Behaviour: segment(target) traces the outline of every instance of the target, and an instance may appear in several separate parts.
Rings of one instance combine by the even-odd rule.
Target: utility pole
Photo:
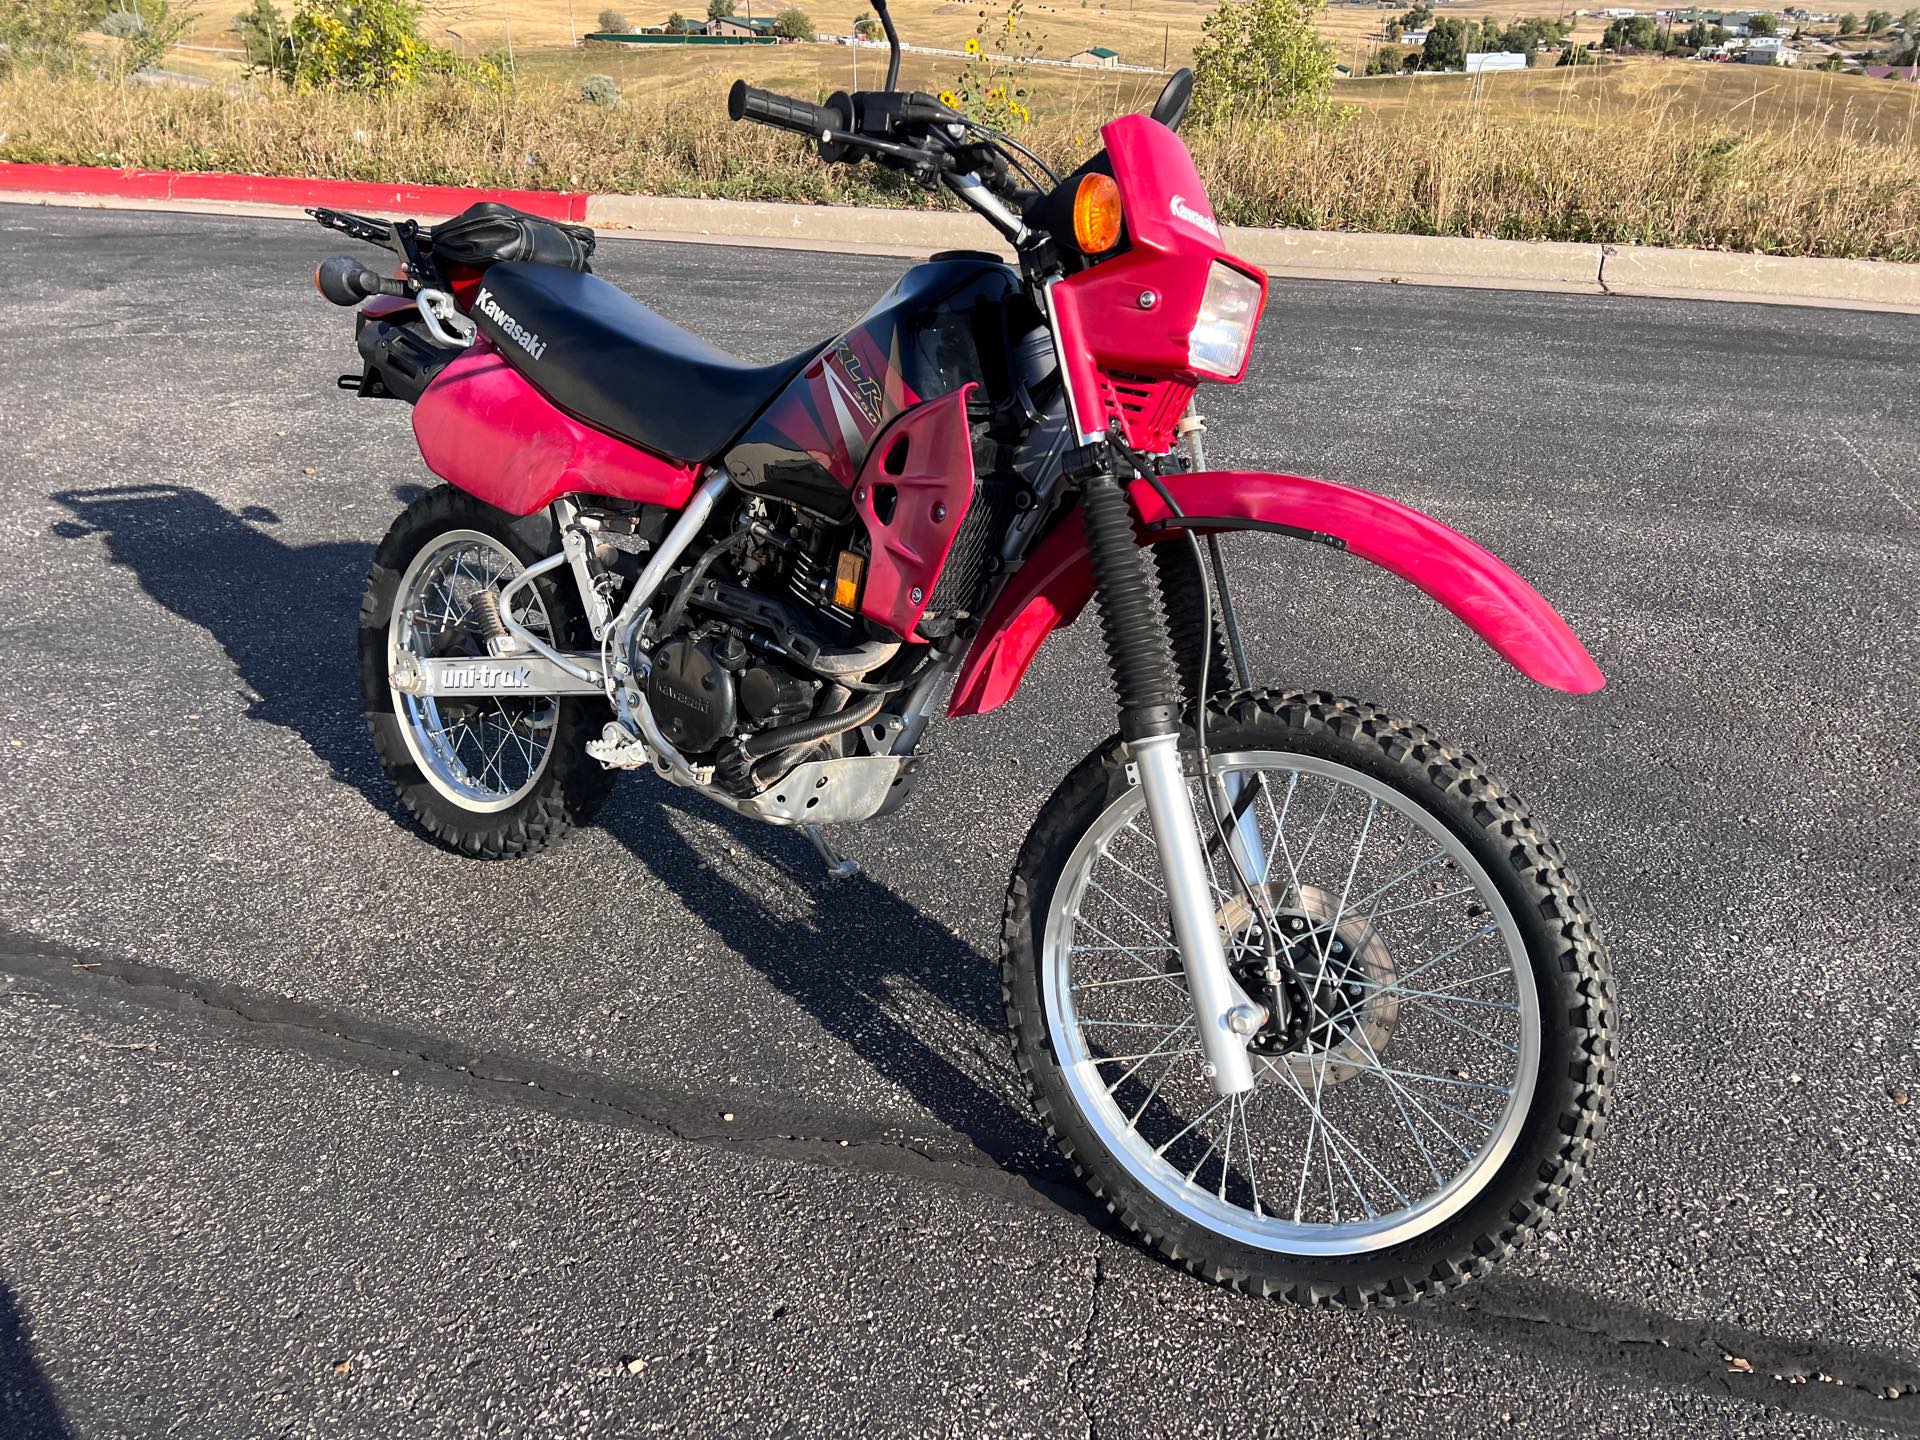
[[[860,38],[858,21],[860,17],[856,16],[850,37],[850,49],[852,56],[852,79],[851,92],[857,94],[859,90],[858,81],[858,49]]]
[[[514,57],[514,50],[511,32],[510,17],[505,0],[503,0],[502,7],[503,22],[509,58],[509,65],[510,75],[517,81],[517,70]]]
[[[1163,63],[1162,68],[1163,72],[1167,70],[1169,62],[1170,40],[1170,25],[1165,25],[1163,29]]]
[[[570,43],[577,48],[579,41],[575,21],[574,0],[568,0]]]

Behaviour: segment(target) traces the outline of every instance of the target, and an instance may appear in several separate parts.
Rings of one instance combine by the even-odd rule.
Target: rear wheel
[[[1096,1195],[1151,1244],[1209,1279],[1303,1303],[1361,1306],[1436,1294],[1484,1272],[1541,1228],[1586,1164],[1607,1108],[1612,988],[1601,944],[1576,878],[1524,808],[1469,757],[1370,706],[1325,695],[1267,692],[1216,698],[1207,722],[1212,765],[1259,835],[1250,895],[1236,881],[1225,844],[1209,845],[1216,912],[1236,979],[1271,1015],[1250,1043],[1256,1088],[1222,1099],[1207,1080],[1144,804],[1117,740],[1090,756],[1060,786],[1030,832],[1011,883],[1005,920],[1003,985],[1018,1058],[1041,1116]]]
[[[360,629],[361,676],[367,715],[377,752],[407,811],[428,835],[449,849],[480,858],[505,858],[537,852],[589,818],[610,789],[612,775],[585,755],[584,744],[596,732],[593,697],[493,697],[462,699],[418,697],[395,691],[388,682],[397,661],[487,654],[474,600],[553,551],[558,543],[545,513],[517,520],[458,490],[443,487],[417,500],[396,520],[377,551],[363,598]],[[513,605],[513,619],[563,649],[592,644],[577,598],[542,579],[527,587]]]

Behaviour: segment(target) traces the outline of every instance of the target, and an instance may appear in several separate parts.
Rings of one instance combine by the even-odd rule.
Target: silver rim
[[[1540,1004],[1518,925],[1485,869],[1442,823],[1385,782],[1328,760],[1283,752],[1240,752],[1212,757],[1212,774],[1252,793],[1246,815],[1265,852],[1252,906],[1233,881],[1222,845],[1208,847],[1212,882],[1230,964],[1254,998],[1272,1003],[1269,985],[1288,995],[1291,1029],[1272,1024],[1253,1042],[1255,1090],[1223,1100],[1207,1082],[1142,794],[1134,787],[1103,810],[1071,853],[1047,914],[1040,976],[1049,1029],[1072,1098],[1111,1156],[1162,1203],[1221,1236],[1269,1252],[1336,1256],[1380,1250],[1429,1231],[1478,1195],[1513,1149],[1533,1098],[1541,1048]],[[1270,963],[1264,917],[1270,917],[1282,966]],[[1195,784],[1197,813],[1209,814]]]
[[[492,814],[512,806],[534,787],[550,762],[559,706],[555,697],[487,698],[460,701],[413,697],[393,690],[394,709],[413,760],[437,792],[469,811]],[[473,597],[483,589],[495,589],[524,568],[499,540],[474,530],[455,530],[438,535],[417,554],[397,587],[389,628],[388,673],[402,653],[418,659],[486,653],[472,610]],[[512,618],[543,639],[551,632],[546,612],[531,584],[515,598]]]

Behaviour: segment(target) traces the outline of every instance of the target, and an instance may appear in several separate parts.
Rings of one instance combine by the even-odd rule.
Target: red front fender
[[[1600,689],[1605,680],[1576,636],[1547,602],[1503,562],[1453,529],[1398,502],[1360,489],[1307,477],[1249,472],[1204,472],[1166,477],[1163,481],[1194,528],[1217,530],[1275,528],[1312,534],[1401,576],[1454,613],[1524,675],[1553,688],[1580,695]],[[1075,619],[1091,597],[1093,582],[1078,515],[1070,515],[1037,547],[990,609],[960,669],[948,711],[955,715],[985,713],[1010,700],[1046,635]],[[1132,496],[1154,542],[1182,533],[1172,528],[1152,529],[1169,517],[1166,503],[1146,481],[1136,481]]]

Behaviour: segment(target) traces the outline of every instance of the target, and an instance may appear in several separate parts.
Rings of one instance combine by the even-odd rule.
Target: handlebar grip
[[[732,87],[728,99],[728,116],[733,121],[748,120],[816,138],[826,129],[845,129],[848,120],[838,110],[809,103],[750,86],[743,80],[737,80]]]
[[[406,282],[382,276],[355,257],[342,255],[329,258],[318,267],[315,274],[316,289],[328,300],[339,306],[354,306],[375,295],[406,296]]]

